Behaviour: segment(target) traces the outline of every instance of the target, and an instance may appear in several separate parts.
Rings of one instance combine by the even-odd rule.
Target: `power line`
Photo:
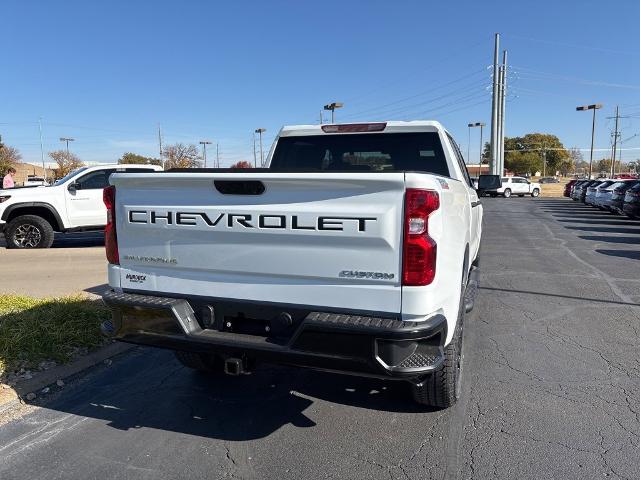
[[[394,105],[408,101],[433,92],[434,91],[451,85],[475,76],[482,72],[486,72],[486,68],[484,68],[445,83],[406,97],[381,105],[345,115],[342,118],[350,118],[370,113],[371,112],[381,110]],[[436,100],[442,97],[435,97]]]

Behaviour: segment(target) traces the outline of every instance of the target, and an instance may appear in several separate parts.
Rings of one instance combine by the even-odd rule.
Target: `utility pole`
[[[323,123],[323,110],[320,110],[320,125],[324,124]]]
[[[507,72],[507,50],[503,50],[503,61],[501,69],[500,88],[501,94],[499,98],[500,103],[499,106],[499,116],[500,120],[499,131],[500,138],[499,139],[499,146],[498,175],[502,176],[504,173],[504,142],[505,136],[504,132],[505,120],[506,94]]]
[[[206,145],[209,145],[213,143],[210,141],[204,141],[204,140],[199,142],[203,147],[203,165],[205,169],[207,166],[206,147]]]
[[[41,149],[41,159],[43,170],[43,176],[45,184],[46,184],[47,177],[47,173],[45,165],[44,156],[43,142],[42,129],[42,117],[39,117],[38,123],[39,125],[40,151]]]
[[[496,32],[495,37],[494,53],[493,70],[493,78],[492,101],[491,128],[491,140],[490,144],[491,148],[490,163],[490,170],[491,174],[497,174],[497,156],[498,134],[498,90],[499,72],[498,68],[499,46],[500,34]]]
[[[254,131],[259,134],[259,143],[260,151],[261,167],[265,166],[264,165],[263,149],[262,138],[262,134],[267,130],[264,128],[259,128]]]
[[[543,177],[546,177],[546,162],[547,164],[546,157],[547,152],[546,147],[546,143],[543,143],[542,156],[543,154]]]
[[[217,168],[220,168],[219,155],[219,144],[217,141],[216,146],[216,164]]]
[[[67,158],[69,155],[69,142],[75,141],[75,139],[74,138],[66,137],[61,137],[60,140],[61,142],[65,142],[66,144],[66,148]]]
[[[496,155],[496,159],[495,166],[496,170],[495,174],[501,175],[500,172],[500,168],[503,145],[502,144],[502,128],[503,124],[502,119],[502,111],[503,89],[503,67],[499,65],[498,78],[498,95],[497,118],[497,134]]]
[[[618,129],[618,124],[620,116],[619,115],[619,106],[616,106],[615,123],[615,127],[613,139],[613,150],[611,162],[611,172],[610,178],[613,178],[615,174],[615,166],[617,149],[618,137],[619,136]]]
[[[163,151],[162,144],[162,140],[161,127],[159,123],[158,125],[158,134],[159,148],[159,152],[161,164],[161,165],[164,170]]]

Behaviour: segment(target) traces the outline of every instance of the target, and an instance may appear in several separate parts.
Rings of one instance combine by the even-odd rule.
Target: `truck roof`
[[[416,120],[414,121],[394,121],[358,122],[339,124],[307,125],[293,125],[283,126],[279,133],[280,137],[295,136],[322,135],[328,135],[335,134],[338,132],[325,132],[321,127],[347,125],[387,124],[382,132],[390,133],[413,132],[431,132],[445,129],[438,121],[424,120]],[[355,133],[367,133],[365,132],[352,132]]]

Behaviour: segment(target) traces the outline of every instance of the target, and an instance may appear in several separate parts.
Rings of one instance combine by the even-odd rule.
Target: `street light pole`
[[[44,158],[43,140],[42,133],[42,117],[39,117],[39,133],[40,141],[41,159],[43,170],[43,177],[46,185],[47,175]]]
[[[203,147],[203,165],[205,169],[207,165],[206,149],[206,145],[209,145],[213,143],[210,141],[200,141],[199,144],[201,144]]]
[[[67,158],[69,155],[69,142],[75,141],[75,139],[74,138],[62,137],[60,139],[61,142],[65,142],[66,144],[66,148]]]
[[[482,122],[477,122],[473,123],[468,123],[469,130],[474,127],[480,127],[480,146],[479,161],[479,165],[480,167],[482,163],[482,159],[483,137],[483,128],[486,124]]]
[[[335,114],[335,109],[344,107],[343,103],[338,102],[334,102],[323,106],[324,110],[328,110],[331,111],[331,124],[335,123],[334,112]]]
[[[267,130],[264,128],[259,128],[254,131],[259,134],[259,143],[260,151],[261,167],[265,166],[264,165],[263,148],[262,138],[262,134]]]
[[[591,179],[592,175],[593,152],[594,148],[595,121],[596,117],[596,110],[602,108],[603,104],[593,104],[589,105],[576,107],[576,111],[582,111],[593,110],[592,128],[591,137],[590,161],[589,164],[589,175],[588,179]]]

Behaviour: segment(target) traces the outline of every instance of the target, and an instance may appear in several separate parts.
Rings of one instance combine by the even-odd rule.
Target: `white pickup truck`
[[[110,218],[105,233],[110,291],[102,297],[113,312],[112,319],[103,323],[103,332],[119,340],[173,349],[181,363],[196,369],[237,375],[249,372],[259,360],[411,382],[416,401],[441,408],[454,404],[460,393],[464,312],[471,310],[477,287],[479,253],[483,211],[458,147],[446,130],[436,121],[378,123],[283,127],[268,157],[268,168],[242,171],[208,169],[169,171],[159,174],[113,175],[104,195]],[[497,177],[480,177],[480,188],[496,188]]]
[[[53,244],[54,232],[67,232],[97,230],[103,230],[106,224],[107,212],[103,202],[103,190],[108,184],[108,177],[114,172],[130,173],[161,171],[161,167],[153,165],[133,165],[104,164],[99,166],[83,167],[70,173],[50,186],[37,186],[0,190],[0,233],[4,233],[7,248],[48,248]]]

